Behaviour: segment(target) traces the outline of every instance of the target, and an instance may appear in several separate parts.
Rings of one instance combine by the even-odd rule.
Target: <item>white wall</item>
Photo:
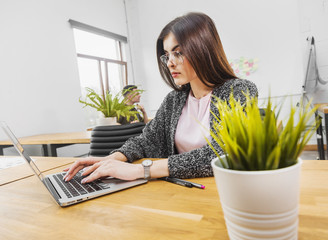
[[[58,132],[81,131],[86,128],[82,106],[78,101],[80,94],[81,96],[76,55],[72,30],[67,20],[71,19],[125,36],[127,36],[127,31],[124,4],[122,0],[34,0],[0,0],[0,27],[1,31],[0,46],[0,119],[6,121],[18,136],[23,136]]]
[[[132,58],[134,62],[135,79],[143,82],[147,91],[144,96],[148,99],[147,107],[152,112],[156,111],[165,95],[171,90],[164,85],[160,77],[156,61],[155,44],[161,30],[169,21],[178,16],[191,11],[199,11],[208,14],[215,22],[228,58],[234,59],[242,57],[259,59],[258,70],[247,78],[258,85],[260,97],[267,97],[270,89],[272,97],[290,94],[300,94],[303,80],[301,45],[299,41],[299,17],[297,0],[281,0],[273,1],[251,0],[246,1],[242,0],[222,0],[218,1],[214,0],[201,1],[193,0],[170,0],[164,1],[142,0],[126,0],[129,26],[132,51]]]

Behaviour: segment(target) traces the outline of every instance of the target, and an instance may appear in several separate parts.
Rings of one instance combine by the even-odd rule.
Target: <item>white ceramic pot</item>
[[[103,118],[105,117],[101,117],[97,119],[97,124],[98,126],[113,125],[117,125],[117,118],[115,117],[111,117]]]
[[[223,212],[228,232],[230,239],[256,240],[259,239],[298,239],[298,210],[300,182],[301,158],[296,164],[289,167],[276,170],[258,171],[240,171],[225,169],[221,167],[220,160],[217,158],[212,160],[212,166]]]

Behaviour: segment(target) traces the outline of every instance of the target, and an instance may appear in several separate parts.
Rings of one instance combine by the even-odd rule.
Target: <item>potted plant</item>
[[[118,119],[121,117],[126,117],[128,120],[132,117],[136,117],[137,111],[133,110],[135,106],[131,105],[127,105],[126,102],[127,99],[123,96],[122,91],[121,91],[115,95],[111,94],[110,92],[106,92],[104,96],[97,93],[91,88],[86,88],[87,93],[85,99],[86,100],[79,99],[80,103],[84,104],[83,108],[88,106],[93,108],[102,113],[103,118],[99,119],[99,125],[111,125],[116,124]],[[134,90],[137,91],[143,91],[141,90]]]
[[[217,158],[212,160],[212,166],[229,236],[232,239],[297,239],[298,221],[299,181],[301,161],[298,157],[316,129],[316,121],[312,122],[312,128],[307,129],[308,122],[310,123],[316,109],[310,109],[310,103],[306,106],[305,110],[299,109],[298,122],[294,119],[296,108],[292,107],[286,125],[282,129],[277,127],[277,118],[279,114],[275,115],[277,107],[273,106],[269,97],[265,111],[265,116],[261,116],[256,97],[251,99],[246,93],[246,102],[244,106],[231,95],[229,103],[218,99],[213,103],[221,116],[217,116],[212,112],[215,118],[213,130],[210,131],[211,137],[215,140],[213,144],[207,139],[208,143],[216,154]]]

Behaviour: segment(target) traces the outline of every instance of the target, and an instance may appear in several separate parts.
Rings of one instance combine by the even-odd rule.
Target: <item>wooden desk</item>
[[[319,158],[321,159],[325,159],[324,152],[324,143],[323,138],[322,123],[322,119],[324,119],[325,125],[326,144],[326,159],[328,159],[328,117],[328,103],[324,103],[322,104],[315,104],[318,108],[316,115],[319,115],[319,120],[320,118],[319,125],[319,126],[317,130],[317,135],[321,136],[321,140],[320,138],[318,142],[318,146]]]
[[[216,187],[214,178],[193,179],[192,181],[206,185],[206,189],[188,188],[162,181],[152,181],[147,184],[105,196],[65,208],[60,208],[51,198],[36,177],[30,177],[4,185],[0,187],[0,239],[116,239],[122,240],[127,239],[154,239],[158,240],[165,239],[207,239],[228,239],[227,233]],[[299,240],[305,240],[328,239],[328,161],[312,161],[303,161],[301,180],[301,191],[299,215]],[[57,171],[62,168],[50,170],[48,173]]]
[[[29,166],[25,163],[20,165],[0,170],[0,186],[26,178],[30,177],[34,175],[32,171]],[[65,166],[72,163],[77,159],[73,158],[64,158],[44,157],[32,157],[32,159],[36,160],[36,163],[41,172],[44,172],[58,167]],[[4,156],[0,156],[0,162],[2,158],[9,158],[11,157]]]
[[[47,147],[49,144],[51,153],[50,156],[57,157],[57,148],[73,144],[83,144],[90,143],[91,133],[90,131],[85,131],[81,132],[58,133],[50,134],[44,134],[25,137],[19,138],[20,143],[23,145],[42,145],[43,151],[43,156],[49,156]],[[12,146],[11,142],[8,140],[0,141],[0,155],[3,155],[3,149]]]

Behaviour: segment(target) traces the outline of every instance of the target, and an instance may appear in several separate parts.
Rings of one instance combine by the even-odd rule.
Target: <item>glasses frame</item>
[[[168,62],[170,61],[174,63],[174,65],[176,65],[183,64],[184,60],[184,55],[179,51],[172,51],[172,52],[164,54],[161,57],[160,55],[160,59],[163,64],[167,66]]]

